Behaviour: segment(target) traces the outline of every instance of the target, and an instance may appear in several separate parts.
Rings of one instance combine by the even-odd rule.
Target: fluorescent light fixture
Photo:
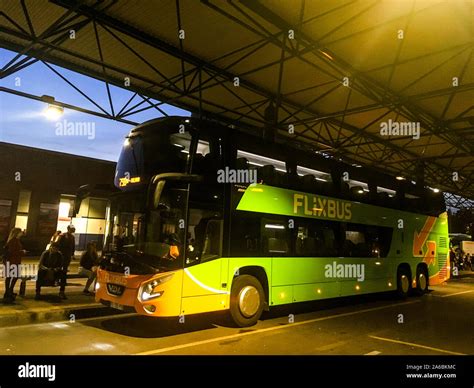
[[[238,150],[237,153],[237,157],[244,157],[248,159],[250,164],[261,166],[266,165],[264,164],[272,165],[276,167],[280,167],[280,171],[286,172],[286,167],[285,162],[271,158],[259,155],[244,151]],[[264,163],[262,164],[259,163]]]
[[[406,180],[406,178],[402,176],[396,176],[396,179],[400,181]]]
[[[322,55],[323,55],[330,60],[333,60],[333,57],[329,54],[326,52],[322,50],[319,50]]]
[[[385,192],[389,194],[394,195],[397,193],[395,192],[397,191],[393,190],[383,187],[379,186],[377,187],[377,191],[378,193],[383,192]]]
[[[283,230],[286,228],[282,225],[276,224],[265,224],[265,228],[270,229],[276,229]]]
[[[328,181],[327,179],[323,179],[323,177],[327,177],[328,175],[327,173],[317,170],[301,166],[297,166],[297,173],[299,176],[308,175],[314,175],[316,179],[317,180],[326,182]]]
[[[355,180],[350,179],[348,182],[349,182],[350,187],[357,186],[361,186],[363,188],[368,188],[368,187],[367,183]]]

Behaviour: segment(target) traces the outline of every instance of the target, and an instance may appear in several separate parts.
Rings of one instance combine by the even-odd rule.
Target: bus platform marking
[[[443,298],[447,297],[454,296],[458,295],[463,294],[474,292],[474,290],[470,290],[466,291],[463,291],[450,294],[438,296],[439,295],[432,295],[434,296]]]
[[[417,344],[409,342],[402,341],[386,338],[369,335],[369,337],[375,339],[383,341],[395,343],[410,346],[417,347],[434,351],[439,352],[455,355],[465,355],[467,354],[456,352],[450,351],[438,348],[436,348],[424,345]]]
[[[289,328],[315,322],[360,314],[395,307],[422,302],[417,300],[415,301],[404,302],[392,305],[382,306],[356,311],[344,313],[323,317],[316,318],[308,320],[285,325],[280,325],[248,332],[229,335],[200,341],[183,344],[165,348],[158,349],[137,353],[134,355],[153,355],[186,348],[196,346],[232,339],[256,334]]]

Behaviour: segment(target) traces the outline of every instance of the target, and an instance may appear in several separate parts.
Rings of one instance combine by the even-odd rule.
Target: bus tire
[[[428,291],[429,281],[428,273],[425,267],[423,266],[418,266],[416,276],[416,292],[418,295],[422,295],[426,293]]]
[[[397,272],[397,293],[400,298],[407,298],[411,290],[411,278],[410,273],[407,269],[403,268],[399,268]]]
[[[239,327],[246,327],[255,325],[260,317],[264,307],[264,291],[262,285],[255,277],[248,275],[242,275],[235,278],[231,287],[230,304],[230,317],[235,324]]]

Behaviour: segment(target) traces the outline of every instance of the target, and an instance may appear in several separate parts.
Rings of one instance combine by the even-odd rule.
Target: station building
[[[24,248],[32,254],[38,254],[43,250],[56,230],[66,231],[68,225],[73,224],[76,229],[76,250],[84,250],[87,242],[93,240],[100,244],[103,239],[108,201],[104,198],[89,198],[83,202],[77,217],[73,217],[74,201],[76,192],[81,185],[113,183],[116,163],[108,161],[0,142],[0,242],[5,242],[12,227],[19,227],[26,231],[23,241]]]

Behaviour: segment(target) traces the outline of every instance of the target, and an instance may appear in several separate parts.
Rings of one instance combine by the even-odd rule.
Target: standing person
[[[49,243],[47,244],[46,249],[47,250],[49,250],[51,243],[56,242],[58,241],[60,236],[62,232],[59,230],[52,235],[52,236]]]
[[[471,270],[472,257],[471,256],[469,253],[466,253],[465,260],[464,259],[465,265],[465,270]]]
[[[14,287],[20,275],[20,265],[22,256],[27,252],[22,247],[20,240],[24,233],[20,228],[15,227],[11,230],[5,246],[5,252],[4,261],[5,269],[7,272],[5,278],[5,287],[4,302],[8,303],[12,303],[17,295],[14,291]]]
[[[65,259],[59,250],[59,242],[53,242],[48,250],[43,252],[40,258],[39,266],[36,284],[36,294],[35,299],[38,300],[41,298],[41,287],[44,285],[54,285],[55,281],[59,281],[60,287],[59,295],[61,299],[67,299],[65,294],[66,282]]]
[[[73,233],[75,233],[75,228],[72,224],[67,227],[67,232],[60,235],[57,241],[59,244],[59,249],[62,254],[64,258],[64,269],[67,275],[69,265],[71,261],[74,257],[75,247],[75,239]]]
[[[98,257],[97,250],[95,242],[88,242],[86,251],[82,255],[80,261],[79,274],[88,277],[83,293],[86,295],[93,295],[89,290],[91,284],[96,278],[96,273],[98,261]]]
[[[449,255],[451,270],[451,275],[453,275],[454,268],[457,267],[456,259],[456,255],[452,247],[450,248],[449,249]]]
[[[117,224],[116,227],[115,236],[114,234],[113,239],[116,252],[117,251],[123,251],[124,246],[125,244],[125,240],[124,229],[121,225]]]

